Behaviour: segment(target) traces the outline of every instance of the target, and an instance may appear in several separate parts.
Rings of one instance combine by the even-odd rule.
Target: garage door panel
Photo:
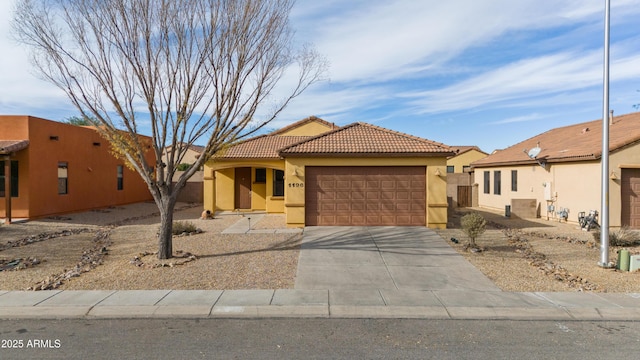
[[[425,167],[307,167],[305,171],[308,184],[305,188],[306,204],[306,225],[426,225],[426,192]]]
[[[385,200],[392,200],[396,198],[396,194],[395,192],[387,191],[381,191],[380,194],[380,199]]]
[[[340,203],[336,204],[336,210],[340,212],[341,211],[350,211],[351,209],[351,204],[348,202],[342,202],[344,203]]]
[[[336,200],[349,200],[351,195],[350,192],[344,191],[339,191],[337,192],[336,193]]]
[[[380,204],[378,203],[372,203],[370,202],[366,204],[367,213],[372,212],[378,213],[380,210]]]
[[[320,206],[320,211],[336,211],[338,206],[336,203],[330,202],[323,202]]]
[[[412,193],[411,191],[411,196],[410,196],[412,200],[425,200],[425,194],[426,193],[422,192],[413,191]]]
[[[367,191],[366,195],[366,199],[369,200],[373,200],[377,201],[380,200],[380,194],[379,192]]]
[[[366,181],[366,186],[367,190],[379,190],[381,186],[380,181],[372,181],[368,180],[370,181]]]

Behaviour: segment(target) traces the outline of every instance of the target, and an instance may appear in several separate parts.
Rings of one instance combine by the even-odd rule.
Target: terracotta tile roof
[[[249,139],[232,146],[213,157],[220,159],[276,159],[280,158],[278,151],[283,148],[307,139],[311,138],[311,136],[282,136],[264,135]]]
[[[29,143],[29,140],[0,140],[0,154],[10,154],[10,153],[22,150],[28,147]]]
[[[327,126],[334,129],[339,127],[334,124],[326,121],[322,119],[315,116],[310,116],[278,130],[269,133],[269,135],[277,135],[281,134],[301,126],[312,122],[316,122]]]
[[[386,156],[427,155],[434,155],[449,156],[454,152],[446,145],[429,140],[398,132],[364,123],[354,123],[322,134],[285,148],[280,151],[281,156],[292,156],[299,155],[306,156],[313,155],[317,156],[321,155],[344,156],[348,155],[371,156],[382,155]]]
[[[529,164],[536,164],[535,160],[530,159],[526,152],[539,144],[541,150],[536,159],[547,161],[547,163],[589,160],[598,160],[602,154],[602,119],[568,126],[552,129],[503,150],[498,151],[485,158],[471,163],[472,167],[484,167],[500,165]],[[614,117],[609,129],[609,151],[614,152],[626,146],[640,141],[640,112],[628,114]]]

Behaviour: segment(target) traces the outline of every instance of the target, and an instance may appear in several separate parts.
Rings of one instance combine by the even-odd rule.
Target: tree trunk
[[[173,215],[176,199],[169,199],[165,199],[166,201],[163,205],[159,207],[160,211],[161,223],[158,238],[158,259],[168,259],[173,257],[172,240]]]

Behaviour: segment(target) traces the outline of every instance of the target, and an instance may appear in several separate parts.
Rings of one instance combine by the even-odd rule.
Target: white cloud
[[[373,1],[354,5],[338,16],[317,19],[303,25],[318,29],[313,39],[321,51],[327,55],[332,64],[331,77],[333,81],[379,81],[408,76],[442,63],[468,48],[482,45],[509,31],[538,29],[565,24],[569,25],[598,15],[602,7],[599,1],[572,1],[500,0],[488,1],[456,0],[437,2],[402,0],[398,1]]]
[[[440,89],[422,92],[409,93],[402,95],[416,100],[410,102],[424,113],[433,113],[460,109],[461,107],[470,108],[491,104],[495,106],[500,102],[517,99],[528,99],[538,96],[551,96],[558,93],[579,90],[602,83],[602,54],[599,50],[586,53],[579,53],[569,52],[543,56],[518,61]],[[633,77],[640,77],[640,54],[613,61],[611,65],[612,80],[616,80]]]

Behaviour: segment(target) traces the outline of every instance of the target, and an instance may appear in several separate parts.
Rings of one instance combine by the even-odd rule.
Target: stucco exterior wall
[[[311,136],[316,135],[332,130],[332,128],[321,123],[317,122],[310,122],[291,129],[278,135],[285,136]]]
[[[25,116],[0,116],[0,129],[8,131],[0,135],[5,139],[17,138],[29,139],[30,143],[27,148],[17,153],[15,159],[19,160],[20,197],[12,201],[12,217],[32,218],[151,200],[151,196],[147,186],[136,172],[127,168],[124,161],[116,158],[111,154],[110,144],[91,128],[70,125],[38,118]],[[68,194],[58,194],[58,162],[66,162],[68,166]],[[117,190],[117,165],[123,165],[123,190]],[[147,162],[155,164],[155,157],[150,149],[147,155]]]
[[[250,167],[252,175],[251,194],[251,210],[256,211],[265,211],[269,213],[280,213],[284,212],[283,197],[273,197],[273,169],[284,170],[284,160],[268,160],[209,161],[205,166],[205,174],[212,174],[204,177],[203,200],[204,209],[216,211],[235,211],[235,168],[244,167]],[[255,168],[266,168],[266,183],[256,183],[255,174]]]
[[[454,173],[463,173],[463,166],[469,166],[473,162],[483,158],[487,156],[487,155],[483,153],[476,150],[470,150],[463,153],[452,157],[447,160],[447,166],[454,166]]]
[[[600,184],[601,172],[601,166],[600,161],[582,161],[578,162],[559,163],[547,165],[548,171],[537,165],[483,168],[475,168],[475,181],[478,185],[479,201],[479,206],[504,211],[504,206],[510,204],[511,199],[536,199],[539,207],[539,215],[544,218],[553,218],[555,213],[547,213],[547,199],[549,194],[556,211],[562,208],[569,208],[569,222],[577,222],[579,212],[593,210],[601,211],[601,188]],[[609,224],[613,227],[621,227],[621,191],[620,182],[622,168],[640,167],[640,143],[612,153],[609,162]],[[494,170],[500,170],[502,174],[501,196],[493,194],[493,174]],[[518,170],[518,191],[511,191],[511,170]],[[490,171],[490,194],[484,194],[484,171]],[[614,179],[610,178],[613,172]]]
[[[447,217],[446,179],[444,175],[446,170],[446,159],[437,157],[393,158],[365,158],[361,157],[353,158],[300,158],[294,157],[286,159],[285,176],[285,210],[287,226],[292,227],[301,227],[305,225],[305,191],[303,186],[289,186],[289,184],[305,183],[305,166],[426,166],[427,226],[434,228],[446,228]],[[435,175],[437,168],[442,175]]]

